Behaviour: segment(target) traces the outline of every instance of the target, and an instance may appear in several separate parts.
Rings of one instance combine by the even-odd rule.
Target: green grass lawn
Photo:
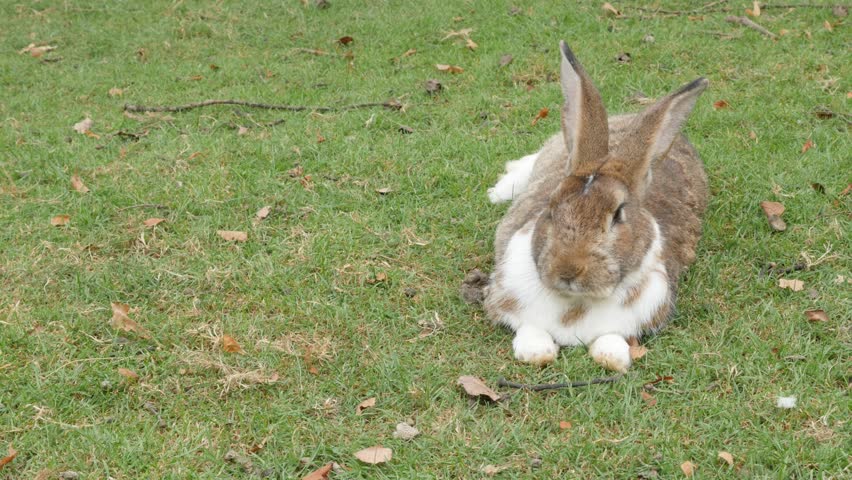
[[[724,18],[743,14],[752,1],[721,2],[732,10],[673,15],[619,5],[626,18],[607,17],[599,2],[371,1],[330,0],[329,8],[291,0],[283,2],[3,2],[0,10],[0,458],[11,444],[19,454],[0,470],[0,479],[59,478],[60,472],[75,471],[83,478],[299,478],[331,461],[344,466],[330,478],[481,478],[485,466],[506,467],[497,478],[677,478],[685,460],[696,464],[695,478],[850,478],[850,413],[852,194],[842,194],[851,181],[849,21],[826,8],[766,9],[754,20],[780,36],[775,41]],[[464,304],[457,291],[467,270],[491,270],[493,232],[506,207],[488,204],[485,193],[508,161],[534,151],[559,128],[558,40],[567,41],[595,79],[610,112],[639,110],[629,99],[637,90],[656,98],[701,75],[712,81],[685,128],[706,163],[712,194],[698,260],[683,279],[676,318],[661,335],[645,340],[649,352],[616,384],[550,393],[514,392],[498,405],[469,401],[455,384],[460,375],[476,375],[495,387],[498,377],[530,383],[585,379],[607,375],[581,349],[563,350],[555,364],[542,369],[513,361],[510,332],[489,325],[479,307]],[[399,99],[405,109],[359,109],[343,112],[280,112],[229,105],[131,118],[122,112],[123,104],[172,105],[217,98],[281,104],[331,106]],[[784,203],[787,231],[773,234],[759,206],[764,199]],[[111,325],[113,301],[130,305],[129,316],[151,334],[122,331]],[[393,449],[393,459],[382,466],[364,465],[352,453],[375,444]],[[422,434],[411,442],[392,437],[396,424],[409,420]],[[762,272],[770,261],[785,269],[801,262],[811,267],[781,275]],[[17,52],[40,41],[57,48],[38,57]],[[218,230],[246,231],[247,242],[225,242]],[[699,8],[704,2],[663,1],[664,10]],[[244,354],[223,351],[222,334],[236,338]],[[805,282],[802,292],[778,288],[781,277]],[[467,48],[463,37],[442,38],[467,27],[478,48]],[[804,311],[823,308],[828,322],[808,322]],[[795,409],[777,409],[777,396],[797,396]],[[440,80],[443,90],[430,97],[422,85],[428,79]],[[88,116],[95,122],[86,136],[71,127]],[[358,415],[355,406],[372,396],[377,404]],[[91,191],[81,194],[70,183],[76,174]],[[435,64],[460,66],[460,75],[437,71]],[[733,468],[716,457],[721,450],[733,454]],[[57,214],[71,217],[66,226],[50,225]],[[819,106],[836,113],[831,119],[813,115]],[[142,222],[155,216],[166,221],[150,229]],[[256,221],[255,212],[270,205],[269,217]],[[531,125],[545,106],[552,114]]]

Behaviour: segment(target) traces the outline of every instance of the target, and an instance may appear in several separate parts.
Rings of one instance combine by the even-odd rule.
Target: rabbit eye
[[[613,225],[619,224],[625,222],[625,217],[624,208],[626,204],[622,203],[616,210],[613,215],[612,222]]]

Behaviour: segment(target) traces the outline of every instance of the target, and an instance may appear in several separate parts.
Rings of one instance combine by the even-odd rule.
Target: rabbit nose
[[[559,279],[564,282],[569,284],[577,278],[584,274],[586,270],[586,266],[582,265],[570,265],[568,266],[564,266],[559,273]]]

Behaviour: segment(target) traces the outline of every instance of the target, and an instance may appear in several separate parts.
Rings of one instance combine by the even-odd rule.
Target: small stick
[[[498,386],[505,387],[523,389],[533,391],[542,391],[566,388],[574,388],[587,386],[596,384],[613,383],[620,379],[624,374],[619,374],[614,376],[601,378],[597,378],[587,381],[578,381],[566,383],[538,384],[524,384],[507,381],[504,377],[498,380]]]
[[[776,39],[777,35],[771,32],[765,28],[745,17],[731,16],[727,16],[725,20],[731,23],[737,23],[747,27],[755,30],[762,34],[771,38]]]
[[[373,102],[347,105],[338,107],[318,106],[284,105],[269,104],[227,99],[228,100],[207,100],[200,102],[174,106],[149,106],[129,104],[125,104],[124,111],[135,112],[179,112],[207,106],[218,105],[237,105],[256,108],[275,110],[298,111],[304,111],[308,110],[320,112],[343,111],[364,108],[370,108],[379,106],[398,110],[403,106],[397,101],[392,99],[384,102]]]
[[[164,205],[158,204],[145,203],[143,204],[137,204],[125,207],[120,208],[116,211],[122,211],[130,209],[139,208],[149,208],[164,209],[168,209],[168,207]]]

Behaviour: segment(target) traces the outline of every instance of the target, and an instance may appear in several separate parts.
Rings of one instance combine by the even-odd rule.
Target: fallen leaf
[[[757,134],[753,131],[750,131],[749,134],[749,138],[753,140],[757,143],[758,142],[758,138]]]
[[[139,379],[139,375],[133,371],[125,368],[119,368],[117,369],[118,373],[130,381],[136,381]]]
[[[751,9],[747,9],[746,8],[745,13],[750,16],[756,17],[760,16],[761,13],[760,6],[759,2],[756,0],[754,1],[753,2],[753,8]]]
[[[635,346],[629,346],[629,353],[632,360],[636,360],[640,359],[646,355],[648,351],[647,347],[640,345]]]
[[[398,129],[399,132],[403,134],[410,134],[414,133],[414,131],[412,127],[405,125],[400,125]]]
[[[559,423],[559,427],[561,430],[565,430],[573,428],[572,427],[572,423],[568,421],[560,421]]]
[[[456,74],[464,72],[464,69],[458,66],[454,66],[446,64],[436,64],[435,66],[439,71],[451,73]]]
[[[382,195],[386,195],[389,193],[393,192],[393,189],[388,187],[382,187],[384,188],[379,188],[375,190],[376,192]]]
[[[642,92],[638,91],[631,96],[625,100],[629,103],[641,105],[649,105],[656,102],[656,98],[648,97]]]
[[[499,65],[501,68],[507,66],[513,62],[513,56],[510,54],[506,54],[501,56],[499,61]]]
[[[632,60],[631,54],[627,52],[622,52],[616,56],[616,61],[620,63],[625,64],[630,63]]]
[[[151,338],[150,332],[133,320],[129,318],[129,304],[114,302],[111,305],[113,315],[110,321],[111,326],[116,329],[128,332],[134,332],[142,338]]]
[[[420,434],[418,429],[404,422],[396,424],[396,428],[393,434],[393,438],[398,438],[404,440],[411,440]]]
[[[110,89],[109,88],[108,95],[111,97],[123,96],[123,89],[117,88],[118,87],[114,87]]]
[[[786,29],[780,29],[778,33],[779,36],[785,36],[789,34],[790,34],[790,30]]]
[[[349,36],[344,36],[340,38],[339,37],[338,42],[343,45],[347,45],[354,41],[353,37]]]
[[[220,67],[218,65],[214,64],[209,64],[210,71],[211,70],[216,71],[220,69]]]
[[[802,147],[801,152],[803,154],[805,153],[814,146],[814,144],[811,139],[808,139]]]
[[[374,446],[355,452],[354,455],[358,460],[368,464],[380,464],[388,462],[392,459],[392,451],[391,449],[379,446]]]
[[[90,190],[83,182],[79,176],[75,175],[71,177],[71,184],[74,189],[75,190],[81,193],[88,193]]]
[[[644,390],[640,392],[641,397],[648,407],[652,407],[656,405],[657,404],[657,400],[654,396]]]
[[[238,129],[237,135],[240,136],[246,135],[249,131],[249,130],[247,127],[243,126],[239,126]]]
[[[357,415],[362,415],[363,411],[367,409],[375,406],[376,402],[376,397],[371,397],[361,402],[357,405],[355,410]]]
[[[465,42],[467,44],[465,45],[468,49],[472,50],[475,50],[478,46],[472,39],[468,37]]]
[[[538,112],[536,116],[532,121],[532,126],[535,126],[538,122],[540,120],[548,117],[549,113],[549,108],[545,107]]]
[[[472,376],[461,376],[456,383],[461,386],[468,395],[475,398],[485,397],[496,402],[501,398],[500,395],[495,392],[491,389],[481,380]]]
[[[81,134],[85,134],[90,131],[90,130],[93,125],[93,119],[87,117],[73,125],[73,129],[77,132]]]
[[[776,215],[780,216],[785,211],[785,207],[781,203],[777,202],[767,201],[763,201],[759,204],[767,216]]]
[[[433,95],[441,91],[443,87],[441,83],[437,80],[433,79],[428,79],[424,84],[424,88],[429,95]]]
[[[216,232],[220,237],[227,241],[243,242],[247,241],[247,233],[242,231],[234,231],[220,230]]]
[[[730,466],[734,466],[734,460],[732,455],[728,452],[724,451],[720,451],[717,456],[724,461]]]
[[[778,286],[783,289],[789,289],[796,292],[803,290],[804,286],[804,282],[800,280],[795,279],[791,280],[783,278],[779,280]]]
[[[713,103],[713,108],[717,110],[724,109],[729,107],[729,103],[725,100],[719,100]]]
[[[417,53],[417,50],[415,49],[409,49],[400,56],[404,57],[408,57],[413,55]]]
[[[654,35],[650,34],[646,34],[643,38],[642,42],[643,41],[645,43],[655,43],[655,39]]]
[[[0,458],[0,469],[2,469],[5,465],[9,463],[17,456],[18,452],[13,448],[11,444],[10,444],[8,448],[8,453],[6,457]]]
[[[620,17],[622,15],[621,12],[614,7],[608,2],[605,2],[602,6],[601,8],[608,14],[610,14],[616,17]]]
[[[694,475],[694,471],[696,467],[696,465],[690,461],[685,461],[679,466],[686,477],[691,477]]]
[[[333,463],[330,462],[316,470],[303,477],[302,480],[329,480],[329,474],[333,468]]]
[[[442,41],[452,38],[457,37],[468,38],[471,33],[472,33],[473,29],[471,28],[466,28],[456,31],[451,31],[446,34],[442,39]]]
[[[831,32],[833,31],[833,27],[831,23],[827,20],[825,20],[823,24],[824,28],[828,31]]]
[[[143,225],[146,227],[154,227],[167,220],[163,218],[153,217],[147,219],[143,221]]]
[[[64,226],[70,223],[70,216],[68,215],[58,215],[53,217],[52,217],[50,221],[51,225],[56,226]]]
[[[326,138],[322,135],[319,133],[317,133],[317,140],[316,140],[318,144],[326,141]]]
[[[36,45],[35,43],[31,43],[18,52],[20,54],[28,53],[34,58],[39,58],[45,53],[49,52],[56,49],[58,47],[47,45]]]
[[[258,220],[261,220],[265,219],[270,215],[271,211],[271,206],[265,206],[256,212],[255,218]]]
[[[245,352],[236,340],[231,336],[223,333],[221,340],[222,350],[228,353],[237,353],[244,354]]]
[[[825,311],[821,309],[815,310],[809,310],[804,312],[809,322],[827,322],[829,319]]]
[[[846,188],[838,195],[841,196],[845,196],[852,192],[852,183],[850,184],[848,184]]]
[[[490,477],[494,476],[501,472],[510,469],[511,465],[494,466],[489,464],[484,466],[480,468],[480,472]]]

